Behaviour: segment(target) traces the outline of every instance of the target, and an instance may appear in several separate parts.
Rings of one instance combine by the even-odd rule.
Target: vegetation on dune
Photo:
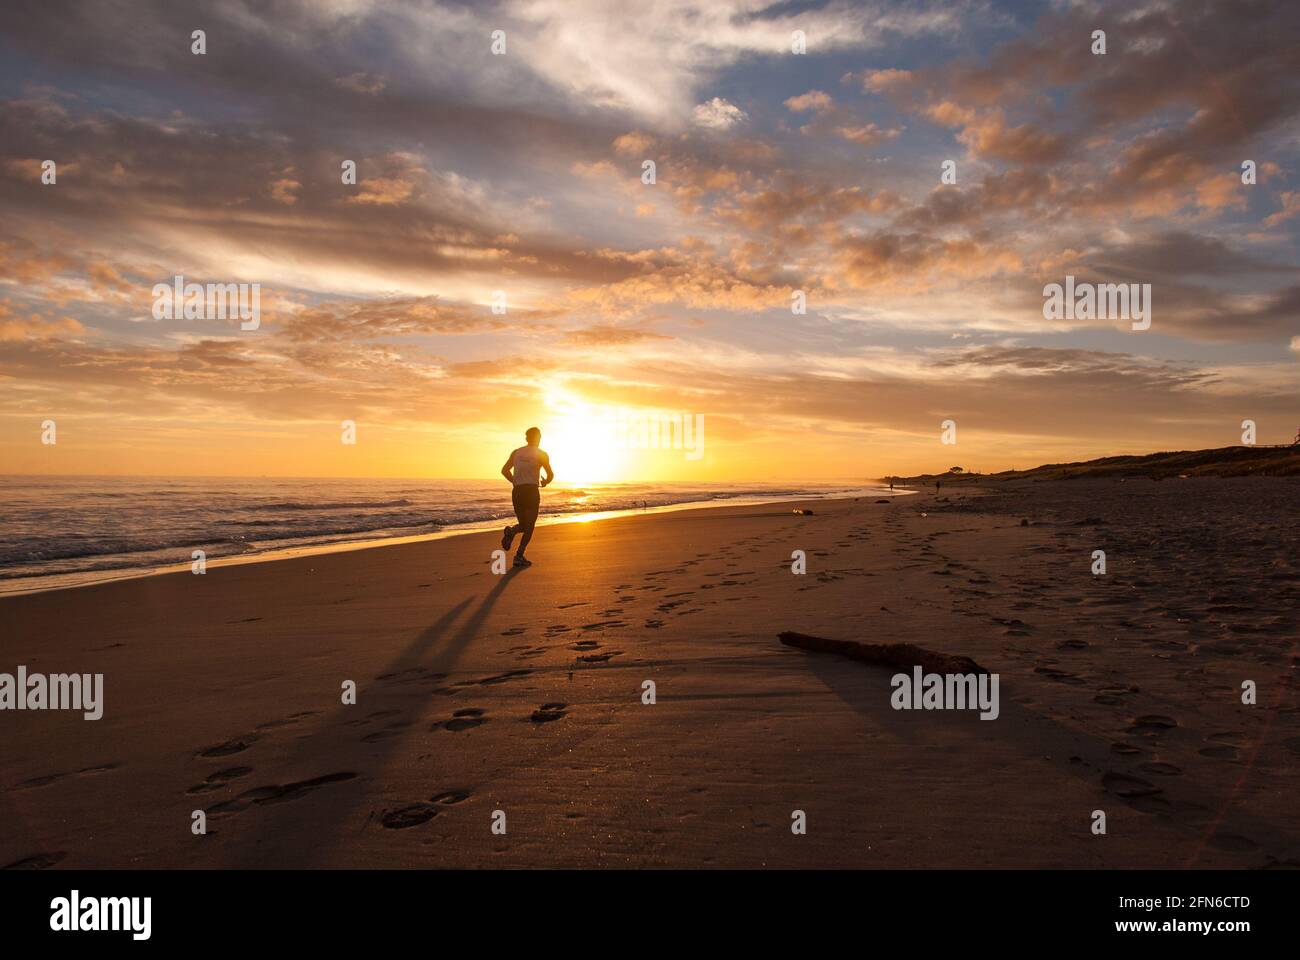
[[[1017,479],[1050,480],[1060,479],[1145,477],[1155,479],[1187,477],[1284,476],[1300,476],[1300,445],[1274,447],[1237,446],[1197,451],[1162,452],[1143,455],[1114,456],[1079,462],[1043,465],[1025,470],[1011,470],[988,474],[950,471],[942,474],[927,474],[901,478],[901,482],[921,484],[942,480],[946,484],[965,484],[983,481],[1004,481]]]

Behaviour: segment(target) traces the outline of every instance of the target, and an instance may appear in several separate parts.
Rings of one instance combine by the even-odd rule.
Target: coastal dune
[[[906,496],[707,509],[539,528],[529,569],[491,573],[496,535],[474,535],[137,579],[0,600],[0,669],[104,674],[103,719],[63,710],[3,713],[0,867],[1154,867],[1299,865],[1300,707],[1296,702],[1297,558],[1295,479],[1007,481]],[[968,658],[1000,677],[1000,712],[994,721],[963,710],[894,710],[889,667],[782,644],[784,631],[863,644],[910,644],[943,656]],[[1107,552],[1107,574],[1091,573],[1093,550]],[[793,551],[804,551],[808,573],[792,574]],[[1244,680],[1257,685],[1257,703],[1241,703]],[[193,812],[204,811],[207,835],[192,833]],[[356,684],[356,704],[342,702],[346,682]]]

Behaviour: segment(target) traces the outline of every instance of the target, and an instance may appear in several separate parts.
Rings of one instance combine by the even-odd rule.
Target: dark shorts
[[[520,484],[514,486],[512,496],[513,506],[521,532],[532,532],[538,517],[540,503],[540,493],[539,486],[535,484]]]

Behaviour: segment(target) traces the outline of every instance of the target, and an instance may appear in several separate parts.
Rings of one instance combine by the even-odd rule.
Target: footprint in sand
[[[417,826],[430,820],[438,814],[438,809],[431,804],[420,803],[412,805],[385,813],[381,819],[382,825],[389,829],[404,829]]]
[[[122,765],[118,763],[110,763],[92,767],[84,768],[77,771],[77,775],[86,775],[107,772],[118,768]]]
[[[1102,778],[1102,785],[1107,792],[1127,800],[1137,798],[1155,796],[1164,791],[1149,782],[1133,776],[1109,770]]]
[[[1085,682],[1075,674],[1052,667],[1039,666],[1034,668],[1034,672],[1043,675],[1060,682],[1072,684],[1081,684]]]
[[[248,735],[243,737],[233,738],[224,742],[206,748],[197,753],[196,757],[206,759],[219,758],[242,752],[250,747],[260,739],[257,735]]]
[[[263,805],[291,801],[297,799],[322,786],[356,779],[356,773],[346,771],[328,774],[302,781],[298,781],[283,785],[273,784],[251,789],[230,800],[211,806],[207,811],[210,818],[241,812],[251,804]]]
[[[1203,756],[1216,759],[1236,760],[1238,756],[1238,749],[1230,745],[1215,745],[1199,749],[1198,753]]]
[[[108,772],[122,766],[116,762],[92,767],[84,768],[73,773],[60,773],[40,776],[23,781],[15,785],[14,789],[30,789],[45,786],[63,779],[69,776],[82,776]]]
[[[601,663],[609,661],[611,658],[622,655],[622,651],[611,651],[606,653],[594,654],[590,654],[577,657],[577,661],[589,663]]]
[[[208,776],[204,781],[189,788],[186,793],[191,795],[209,792],[220,789],[235,780],[245,776],[253,771],[252,767],[240,766],[218,771]]]
[[[37,853],[13,862],[0,869],[11,870],[39,870],[51,867],[62,861],[67,856],[66,852],[57,851],[55,852],[45,852]]]
[[[468,730],[486,723],[488,719],[485,715],[486,710],[479,708],[465,708],[454,712],[452,718],[445,721],[435,722],[429,729],[435,730],[440,728],[455,732]]]
[[[505,683],[511,680],[517,680],[521,677],[526,677],[534,671],[528,670],[508,670],[504,673],[500,673],[491,677],[486,677],[478,682],[484,685],[489,686],[500,683]]]
[[[466,800],[471,795],[467,792],[455,791],[447,791],[431,797],[429,801],[413,804],[385,813],[381,819],[382,826],[389,829],[407,829],[427,822],[437,816],[443,807],[457,804]]]
[[[306,711],[292,714],[285,718],[269,721],[256,726],[255,730],[261,731],[280,728],[293,725],[308,717],[317,715],[320,711]]]
[[[361,738],[362,742],[376,742],[392,738],[398,735],[402,730],[411,726],[414,721],[397,721],[392,723],[387,724],[384,729],[372,732],[366,735]]]
[[[348,726],[368,725],[375,720],[390,716],[395,716],[399,712],[395,710],[385,710],[383,711],[375,711],[363,717],[345,722]]]
[[[1173,719],[1163,715],[1151,715],[1136,716],[1127,732],[1148,736],[1158,735],[1170,729],[1176,728],[1179,724]]]
[[[1164,776],[1175,776],[1182,774],[1182,769],[1175,765],[1163,762],[1148,762],[1140,765],[1139,769],[1147,773]]]
[[[452,805],[460,803],[469,798],[470,794],[468,792],[454,791],[446,791],[430,798],[430,802],[442,805]]]
[[[582,651],[586,651],[596,649],[602,645],[598,642],[589,640],[587,641],[580,641],[571,645],[571,649]]]
[[[1249,740],[1246,734],[1236,731],[1224,731],[1212,734],[1206,738],[1209,741],[1217,743],[1240,747],[1248,744]]]
[[[1248,739],[1245,734],[1235,731],[1223,731],[1211,735],[1205,739],[1210,745],[1199,750],[1200,755],[1212,758],[1234,760],[1238,758],[1239,748],[1247,743]]]
[[[553,702],[551,703],[546,703],[532,713],[530,718],[533,723],[544,723],[554,721],[563,718],[566,714],[567,703]]]

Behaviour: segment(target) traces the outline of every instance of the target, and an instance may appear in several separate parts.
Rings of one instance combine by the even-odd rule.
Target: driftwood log
[[[873,644],[823,638],[787,631],[777,634],[783,644],[816,652],[834,653],[861,662],[909,670],[918,665],[926,672],[946,674],[990,673],[968,657],[936,653],[908,643]]]

